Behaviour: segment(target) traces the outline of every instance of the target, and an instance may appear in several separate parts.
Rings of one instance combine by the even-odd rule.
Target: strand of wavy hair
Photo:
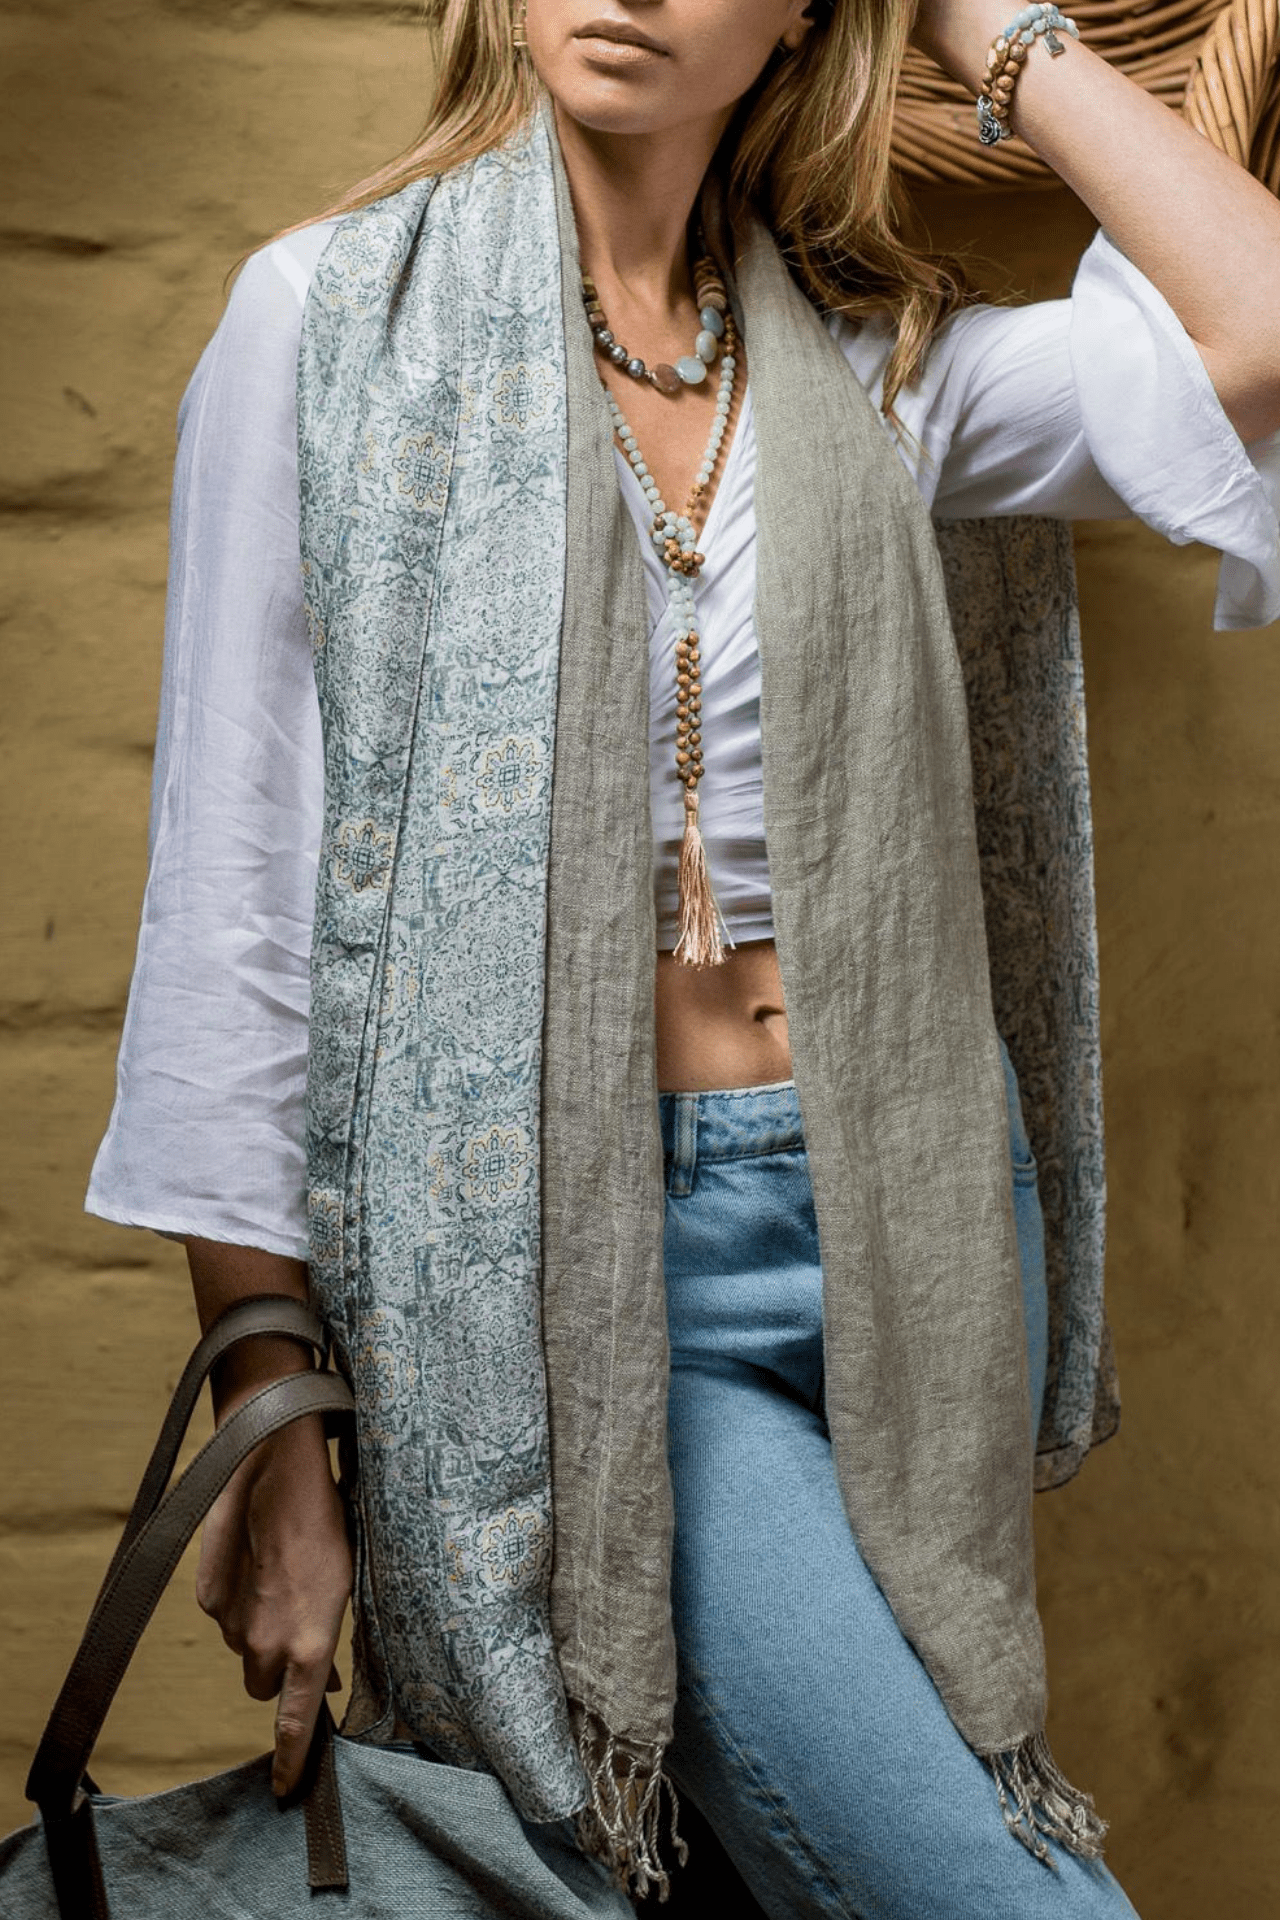
[[[920,372],[931,337],[950,313],[976,299],[959,261],[906,239],[907,202],[889,161],[894,95],[914,9],[904,0],[815,0],[820,22],[795,54],[775,55],[735,114],[716,159],[725,179],[732,220],[753,209],[768,223],[800,284],[819,308],[855,319],[887,315],[898,330],[884,380],[882,407],[891,420],[896,396]],[[419,135],[396,157],[349,189],[314,219],[340,217],[425,177],[464,165],[512,136],[536,110],[541,87],[528,56],[512,49],[512,0],[426,0],[423,10],[435,38],[433,97]]]

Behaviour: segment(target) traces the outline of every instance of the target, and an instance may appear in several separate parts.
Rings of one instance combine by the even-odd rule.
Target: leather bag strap
[[[346,1382],[327,1370],[303,1373],[272,1383],[244,1402],[203,1447],[178,1481],[161,1494],[204,1377],[217,1358],[236,1340],[261,1331],[288,1334],[324,1350],[324,1336],[315,1317],[299,1303],[281,1298],[235,1306],[211,1328],[184,1372],[113,1561],[42,1737],[27,1783],[27,1796],[40,1805],[63,1920],[110,1920],[92,1828],[92,1806],[82,1785],[97,1736],[138,1642],[191,1537],[241,1462],[270,1435],[311,1413],[352,1415],[355,1405]],[[325,1708],[309,1760],[305,1804],[312,1886],[345,1886],[345,1863],[331,1743],[332,1723]]]
[[[111,1588],[120,1565],[140,1530],[155,1510],[171,1478],[202,1387],[220,1358],[242,1341],[262,1334],[289,1337],[313,1348],[324,1362],[328,1356],[328,1336],[314,1309],[294,1296],[262,1295],[231,1305],[213,1322],[193,1352],[176,1387],[132,1507],[93,1606],[84,1638],[93,1633],[97,1613]]]
[[[242,1340],[260,1335],[291,1338],[314,1349],[323,1363],[328,1353],[328,1335],[312,1307],[291,1295],[263,1295],[230,1306],[213,1322],[193,1352],[176,1387],[129,1516],[102,1586],[105,1592],[120,1560],[140,1527],[154,1510],[173,1474],[179,1450],[205,1382],[220,1359]]]

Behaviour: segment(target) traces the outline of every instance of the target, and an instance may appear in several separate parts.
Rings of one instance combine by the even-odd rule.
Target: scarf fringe
[[[1073,1787],[1058,1769],[1043,1733],[1037,1733],[1009,1750],[986,1757],[994,1778],[1006,1826],[1030,1852],[1055,1872],[1059,1870],[1044,1841],[1049,1838],[1085,1860],[1102,1859],[1107,1824],[1098,1814],[1091,1796]]]
[[[656,1889],[660,1904],[669,1899],[670,1875],[660,1856],[663,1789],[670,1800],[669,1839],[679,1866],[687,1863],[688,1848],[678,1831],[679,1802],[674,1785],[662,1766],[664,1747],[658,1743],[637,1747],[613,1735],[593,1716],[575,1705],[572,1711],[576,1737],[592,1798],[576,1817],[577,1838],[584,1852],[608,1866],[620,1888],[642,1897]]]

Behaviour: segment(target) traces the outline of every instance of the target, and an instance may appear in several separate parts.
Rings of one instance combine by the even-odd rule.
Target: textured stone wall
[[[5,901],[0,989],[0,1289],[0,1618],[3,1628],[0,1829],[25,1819],[24,1771],[193,1330],[180,1253],[165,1242],[83,1217],[80,1196],[107,1113],[144,871],[146,806],[159,668],[167,496],[175,411],[187,375],[221,310],[224,276],[243,252],[405,142],[415,126],[425,56],[412,9],[368,0],[10,0],[0,24],[7,97],[0,132],[7,189],[0,221],[6,331],[0,476]],[[1098,826],[1112,1218],[1111,1297],[1125,1391],[1124,1430],[1072,1486],[1038,1504],[1056,1748],[1114,1821],[1113,1861],[1148,1920],[1266,1912],[1280,1882],[1277,1838],[1277,1465],[1268,1425],[1275,1406],[1275,1242],[1280,1046],[1274,991],[1280,924],[1277,636],[1211,634],[1214,557],[1122,524],[1079,530]],[[94,1771],[109,1788],[132,1793],[229,1764],[268,1744],[272,1711],[242,1697],[236,1664],[192,1601],[189,1565],[177,1579],[110,1720]],[[1032,293],[1062,293],[1091,224],[1067,194],[930,197],[937,238],[973,238]]]

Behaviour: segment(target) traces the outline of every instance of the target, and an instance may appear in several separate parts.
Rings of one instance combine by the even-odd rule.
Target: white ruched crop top
[[[301,598],[294,387],[303,303],[332,222],[277,240],[248,261],[182,402],[173,504],[163,683],[151,814],[150,869],[109,1128],[96,1159],[86,1205],[107,1219],[306,1257],[303,1128],[311,928],[323,800],[319,717]],[[1201,540],[1222,550],[1215,624],[1250,628],[1280,618],[1280,434],[1246,450],[1225,416],[1197,351],[1159,291],[1099,232],[1082,259],[1069,300],[959,312],[936,335],[922,378],[897,401],[908,435],[894,443],[936,518],[1043,513],[1068,518],[1137,515],[1173,541]],[[696,586],[703,665],[701,814],[715,887],[734,942],[769,937],[772,927],[761,791],[758,658],[752,621],[755,580],[754,441],[749,386],[700,544],[707,560]],[[649,510],[620,453],[619,482],[638,523],[651,617],[651,787],[660,945],[674,946],[675,857],[684,817],[674,770],[674,649],[662,570],[645,530]],[[829,322],[853,372],[877,404],[891,342],[889,327]]]

